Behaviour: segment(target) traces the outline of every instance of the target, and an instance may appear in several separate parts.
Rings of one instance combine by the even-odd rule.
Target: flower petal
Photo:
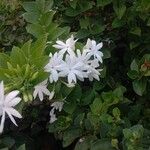
[[[5,103],[8,103],[14,99],[19,93],[19,91],[15,90],[17,91],[13,91],[6,95],[5,98]]]
[[[34,100],[36,98],[38,93],[37,89],[35,89],[33,93]]]
[[[21,100],[21,98],[19,97],[17,97],[7,103],[7,105],[13,107],[17,105]]]
[[[4,100],[4,86],[3,81],[1,81],[0,86],[0,102],[3,102]]]
[[[5,111],[8,115],[11,121],[17,126],[18,126],[14,118],[8,109],[5,109]]]
[[[5,108],[5,112],[6,111],[10,114],[18,118],[22,118],[21,114],[16,110],[13,108]]]
[[[40,90],[39,93],[38,93],[40,101],[43,101],[43,94]]]
[[[51,100],[54,96],[55,92],[53,90],[51,93],[50,91],[49,100]]]
[[[0,127],[0,133],[2,133],[4,128],[5,116],[5,111],[3,111],[1,120]]]

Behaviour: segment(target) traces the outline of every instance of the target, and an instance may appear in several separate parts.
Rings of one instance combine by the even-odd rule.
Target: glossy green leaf
[[[142,79],[133,81],[133,88],[137,95],[138,94],[140,96],[142,96],[144,93],[146,89],[147,84],[147,80],[143,78]]]

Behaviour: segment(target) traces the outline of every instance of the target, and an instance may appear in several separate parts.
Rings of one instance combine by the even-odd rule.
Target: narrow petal
[[[35,89],[33,93],[34,100],[36,98],[38,93],[37,89]]]
[[[99,49],[101,49],[103,47],[103,43],[102,42],[98,44],[97,47]]]
[[[65,46],[65,43],[59,40],[55,42],[57,43],[57,44]]]
[[[0,86],[0,101],[3,102],[4,100],[4,86],[3,81],[1,81]]]
[[[46,85],[48,80],[47,79],[45,80],[38,85]]]
[[[6,95],[5,100],[6,103],[8,103],[16,97],[19,93],[19,91],[15,90],[17,91],[13,91]]]
[[[97,54],[96,55],[97,59],[102,63],[103,61],[101,56]]]
[[[4,128],[5,116],[5,111],[3,111],[1,120],[0,127],[0,133],[2,133]]]
[[[46,95],[50,95],[50,92],[46,87],[42,89],[44,94]]]
[[[8,115],[11,121],[17,126],[18,126],[14,118],[8,109],[5,109],[5,111]]]
[[[71,84],[72,82],[73,80],[75,84],[76,82],[76,77],[73,73],[69,73],[68,78],[68,83]]]
[[[54,96],[55,92],[53,91],[52,91],[49,96],[49,100],[51,100]]]
[[[19,97],[17,97],[13,99],[7,103],[7,105],[13,107],[17,105],[21,100],[21,98]]]
[[[58,78],[58,74],[56,70],[52,70],[52,77],[55,82],[57,82]]]
[[[38,93],[40,101],[43,101],[44,97],[43,99],[43,94],[40,90],[39,93]]]
[[[13,108],[5,108],[5,112],[6,111],[10,114],[18,118],[22,118],[21,114],[16,110]]]

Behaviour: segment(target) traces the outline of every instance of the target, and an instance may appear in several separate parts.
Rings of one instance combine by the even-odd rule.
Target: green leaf
[[[126,74],[130,77],[128,78],[135,79],[139,76],[139,73],[135,70],[131,70]]]
[[[105,29],[105,25],[99,24],[97,25],[95,25],[91,28],[90,33],[94,35],[97,34],[102,33]]]
[[[81,2],[77,5],[76,9],[74,9],[71,7],[68,8],[65,13],[67,16],[74,17],[80,14],[81,13],[86,11],[92,8],[92,4],[94,4],[92,2],[88,2],[88,3],[85,1],[79,1]]]
[[[52,0],[48,0],[50,1],[46,1],[45,4],[45,12],[48,12],[52,10],[53,5],[54,1]]]
[[[75,110],[77,106],[76,101],[74,100],[72,101],[66,102],[64,106],[63,105],[63,110],[67,113],[72,114]]]
[[[123,94],[128,90],[123,86],[118,86],[113,92],[114,95],[116,96],[121,100],[123,100]]]
[[[87,29],[90,24],[89,21],[89,19],[87,18],[83,19],[80,19],[80,23],[81,29]]]
[[[130,44],[130,48],[131,50],[139,46],[140,44],[141,43],[131,42]]]
[[[147,26],[150,26],[150,17],[147,22]]]
[[[3,144],[9,148],[13,148],[11,147],[15,144],[15,140],[13,138],[9,137],[5,137],[1,139]]]
[[[147,80],[143,78],[142,79],[133,81],[133,88],[136,94],[140,95],[141,96],[142,96],[146,89],[147,84]]]
[[[130,32],[131,33],[135,35],[141,36],[141,29],[139,27],[135,27],[131,29]]]
[[[101,72],[100,70],[100,76],[101,78],[105,78],[106,77],[106,73],[107,69],[105,65],[102,70]]]
[[[37,38],[41,36],[42,35],[46,34],[46,30],[45,32],[44,27],[40,26],[42,25],[36,24],[28,24],[26,28],[28,33],[29,33],[36,37]]]
[[[79,39],[85,38],[89,36],[90,35],[90,31],[86,29],[82,29],[78,31],[76,35],[76,38]]]
[[[49,26],[52,22],[53,17],[55,13],[54,11],[50,11],[42,15],[42,17],[40,19],[40,24],[44,26]]]
[[[70,1],[70,3],[69,3],[72,8],[75,9],[77,5],[78,0],[72,0],[74,1]]]
[[[80,142],[80,140],[78,141],[75,147],[75,150],[90,150],[91,144],[93,142],[98,138],[96,136],[88,135],[90,136],[82,137],[81,141],[83,142]]]
[[[72,91],[66,99],[66,101],[72,101],[73,100],[80,101],[82,94],[82,90],[80,85],[76,85]]]
[[[80,127],[82,126],[84,117],[85,117],[85,113],[80,113],[82,114],[78,114],[76,118],[74,120],[74,125]]]
[[[109,139],[100,139],[96,141],[97,142],[92,143],[91,148],[90,150],[116,150],[112,147],[111,142]]]
[[[111,0],[97,0],[97,6],[99,6],[103,7],[111,3],[113,1]]]
[[[99,131],[100,129],[101,121],[100,120],[100,116],[98,114],[94,114],[90,112],[90,113],[87,114],[87,118],[90,124],[90,129],[89,130],[95,131]],[[88,125],[88,124],[87,123],[87,125]]]
[[[29,13],[27,12],[23,14],[24,19],[28,22],[31,23],[35,24],[38,23],[39,14],[38,14],[35,12],[31,12]]]
[[[38,8],[41,12],[42,13],[46,12],[45,11],[45,0],[36,0],[37,6]]]
[[[82,130],[78,128],[72,128],[70,129],[65,131],[63,135],[63,147],[66,147],[70,145],[74,140],[82,135]]]
[[[103,59],[107,59],[111,57],[111,53],[109,49],[103,48],[102,50],[104,57],[103,55]]]
[[[106,81],[105,80],[101,80],[101,82],[95,81],[94,84],[94,90],[97,91],[98,91],[104,88],[106,84]]]
[[[30,55],[31,51],[30,53],[31,49],[30,51],[32,40],[30,40],[24,44],[21,49],[25,56],[29,58],[30,58]]]
[[[7,148],[1,148],[0,150],[10,150]]]
[[[31,12],[38,12],[37,6],[35,1],[34,3],[33,1],[31,2],[23,2],[22,5],[24,9],[28,12],[28,11]]]
[[[95,91],[93,89],[89,89],[85,91],[84,91],[81,98],[81,103],[82,105],[86,105],[90,104],[93,100],[95,96]]]
[[[37,41],[33,43],[30,51],[33,59],[34,57],[35,59],[38,58],[44,54],[44,51],[46,47],[47,37],[47,35],[43,35],[45,36],[41,36],[37,39],[39,40],[35,40]]]
[[[125,21],[123,20],[121,20],[117,18],[115,18],[112,23],[112,27],[115,28],[119,28],[125,25]]]
[[[118,18],[121,19],[123,16],[126,10],[126,7],[123,1],[121,0],[116,0],[115,2],[114,0],[113,7],[113,8]]]
[[[51,133],[56,132],[60,133],[58,132],[62,131],[69,131],[67,129],[69,128],[72,122],[72,119],[70,117],[62,116],[63,115],[59,116],[57,120],[53,123],[48,125],[48,129],[50,130],[47,130]]]
[[[130,67],[131,70],[135,70],[135,71],[139,72],[139,67],[137,62],[138,61],[134,59],[131,64]]]
[[[4,53],[0,53],[0,67],[5,68],[7,68],[7,62],[9,62],[9,58],[10,60],[9,56]]]
[[[90,105],[91,110],[93,114],[98,115],[100,115],[102,110],[102,102],[100,98],[96,98],[93,103],[93,104]]]
[[[25,55],[20,48],[17,47],[13,47],[12,52],[11,50],[10,60],[11,62],[15,67],[18,63],[18,65],[23,66],[25,63],[26,65],[27,60],[26,62],[26,56]]]
[[[18,147],[20,148],[17,148],[17,150],[26,150],[25,145],[25,144],[22,145]]]
[[[113,112],[112,112],[114,117],[116,118],[120,118],[120,111],[116,106],[113,110]]]

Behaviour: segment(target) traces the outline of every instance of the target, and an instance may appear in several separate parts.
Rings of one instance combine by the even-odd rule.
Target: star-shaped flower
[[[6,113],[7,114],[11,121],[17,126],[16,122],[14,118],[14,117],[21,118],[22,118],[21,114],[18,111],[14,109],[14,105],[15,107],[21,100],[21,98],[16,96],[19,94],[19,91],[15,90],[17,91],[13,91],[5,95],[4,94],[4,87],[3,80],[0,84],[0,116],[2,116],[1,118],[0,129],[0,133],[4,132],[3,131],[5,121],[6,117]]]
[[[67,53],[72,54],[75,49],[75,44],[77,40],[74,40],[74,36],[72,35],[68,40],[67,38],[66,42],[63,42],[59,40],[56,41],[57,44],[56,44],[52,46],[60,50],[59,53],[59,54],[63,55],[65,52],[69,52]]]
[[[97,58],[96,60],[92,60],[88,62],[90,63],[86,66],[87,68],[87,75],[90,81],[94,81],[92,80],[95,79],[99,81],[101,79],[99,78],[100,72],[98,72],[102,70],[100,69],[96,69],[100,66],[99,65]]]
[[[60,64],[60,69],[59,76],[63,77],[67,77],[68,81],[69,84],[74,83],[78,82],[77,81],[77,77],[78,79],[82,79],[84,78],[84,74],[82,73],[84,73],[82,69],[83,69],[83,64],[80,62],[78,62],[76,57],[75,56],[71,56],[67,54],[66,57],[65,61],[61,66]]]
[[[50,76],[49,77],[50,83],[55,82],[57,82],[59,77],[58,73],[60,64],[64,63],[63,62],[62,57],[64,56],[57,54],[59,53],[55,53],[54,55],[50,57],[49,63],[45,66],[45,70],[46,72],[50,72]]]
[[[98,44],[96,44],[96,41],[88,39],[86,44],[84,48],[88,53],[88,55],[93,56],[95,56],[93,57],[97,59],[102,63],[103,62],[102,57],[103,57],[103,53],[100,51],[98,51],[102,48],[103,44],[102,42]]]
[[[54,95],[54,91],[50,92],[47,88],[47,80],[44,81],[40,83],[34,87],[35,91],[34,89],[33,95],[34,99],[38,96],[41,102],[42,100],[43,102],[44,94],[50,97],[50,99],[52,99]]]

